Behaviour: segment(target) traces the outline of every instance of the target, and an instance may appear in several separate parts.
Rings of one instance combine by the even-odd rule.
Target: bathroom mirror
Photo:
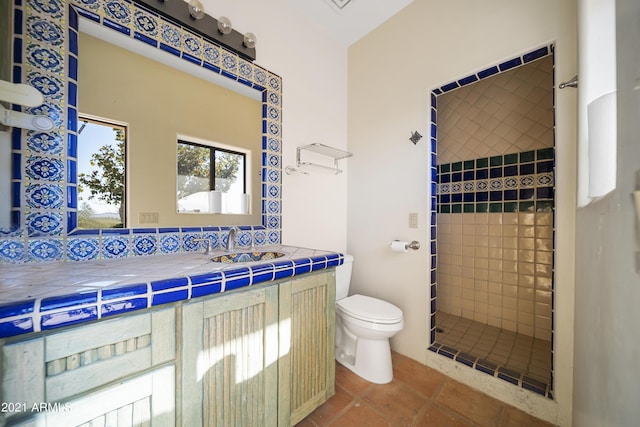
[[[197,67],[165,52],[159,52],[141,43],[122,44],[116,33],[81,19],[79,39],[79,113],[119,123],[126,123],[127,130],[126,181],[126,227],[152,226],[161,227],[242,224],[261,224],[260,193],[260,169],[262,125],[262,103],[258,92],[241,93],[215,83]],[[179,140],[227,147],[247,153],[246,192],[250,197],[248,214],[180,213],[176,207],[176,155]],[[93,213],[100,205],[87,198],[86,192],[78,192],[79,218],[88,205]],[[81,153],[83,138],[81,133],[77,152]]]
[[[81,113],[112,119],[129,124],[127,156],[127,204],[126,227],[162,227],[222,225],[262,225],[261,193],[262,121],[263,110],[262,93],[258,90],[194,64],[164,50],[153,47],[83,17],[79,22],[79,88],[78,108]],[[235,147],[250,153],[247,168],[247,191],[250,195],[249,214],[188,214],[176,212],[176,158],[178,139],[188,140]],[[112,64],[120,64],[115,70]]]
[[[208,234],[216,239],[221,226],[239,225],[241,232],[237,238],[243,242],[252,237],[257,245],[281,243],[281,189],[282,83],[280,77],[175,21],[148,10],[143,2],[127,0],[51,0],[46,2],[29,0],[11,3],[11,21],[16,27],[11,38],[12,48],[20,49],[19,54],[11,55],[12,77],[39,90],[45,96],[42,106],[24,108],[22,112],[47,115],[54,123],[55,129],[49,132],[30,131],[14,127],[10,135],[13,171],[11,179],[12,227],[0,229],[0,262],[12,263],[86,260],[193,251],[201,246],[194,240]],[[209,79],[226,90],[242,93],[260,104],[260,112],[254,123],[259,127],[258,154],[252,156],[251,175],[252,192],[251,215],[213,215],[185,214],[167,222],[161,222],[161,213],[152,206],[142,215],[151,219],[157,211],[159,221],[129,222],[125,228],[78,229],[78,132],[82,124],[78,119],[82,109],[78,102],[82,87],[78,79],[79,62],[83,60],[79,48],[80,28],[89,22],[110,34],[117,46],[133,45],[136,52],[148,44],[156,55],[175,59],[180,66],[195,68],[199,78]],[[177,141],[172,151],[171,184],[163,184],[172,198],[170,210],[176,212],[176,171]],[[146,155],[147,166],[141,171],[154,167],[156,152]],[[219,141],[205,136],[202,140],[234,145],[234,141]],[[189,131],[178,135],[176,129],[176,137],[195,137]],[[187,4],[181,1],[174,4],[188,8]],[[191,222],[185,217],[198,218],[198,222]],[[110,70],[122,64],[109,64]],[[199,102],[200,97],[194,96],[192,102]],[[244,118],[240,122],[244,127],[248,119]]]

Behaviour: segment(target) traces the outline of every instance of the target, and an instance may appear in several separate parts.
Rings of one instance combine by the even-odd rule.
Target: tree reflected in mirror
[[[107,228],[123,228],[125,221],[125,164],[126,142],[126,127],[118,124],[86,118],[80,118],[82,124],[78,133],[78,228],[84,229]]]

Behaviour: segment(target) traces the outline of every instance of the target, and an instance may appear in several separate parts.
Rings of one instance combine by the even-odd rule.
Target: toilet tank
[[[353,256],[348,254],[344,254],[344,261],[342,265],[336,267],[336,300],[339,300],[348,296],[349,289],[352,271]]]

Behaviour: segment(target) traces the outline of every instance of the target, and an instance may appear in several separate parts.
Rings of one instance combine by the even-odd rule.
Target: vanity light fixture
[[[205,13],[204,7],[200,0],[180,0],[176,1],[160,0],[132,0],[173,22],[189,29],[211,41],[237,54],[245,60],[252,61],[256,60],[255,40],[255,36],[251,37],[249,32],[247,36],[255,42],[252,48],[249,43],[245,43],[246,36],[232,28],[231,22],[227,17],[223,17],[216,19]]]

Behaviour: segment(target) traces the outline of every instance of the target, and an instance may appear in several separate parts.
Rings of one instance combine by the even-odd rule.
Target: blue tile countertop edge
[[[79,264],[62,263],[56,267],[56,271],[64,270],[63,279],[70,282],[89,276],[97,279],[83,281],[79,287],[65,288],[64,283],[54,291],[32,298],[23,298],[25,293],[17,295],[15,301],[6,302],[6,295],[0,303],[0,338],[5,338],[64,327],[180,301],[201,297],[322,270],[333,268],[343,264],[345,256],[341,253],[277,245],[273,249],[285,253],[282,258],[236,264],[211,263],[204,254],[192,254],[191,259],[169,255],[151,256],[136,260],[136,266],[128,265],[129,270],[144,262],[149,265],[165,264],[169,261],[179,262],[183,270],[178,274],[157,272],[150,274],[143,272],[129,274],[121,263],[85,263],[80,272],[69,272]],[[23,267],[18,275],[15,269],[0,269],[0,288],[10,289],[12,285],[21,289],[35,284],[43,278]],[[125,276],[127,280],[116,280]],[[47,274],[40,270],[39,275]]]

